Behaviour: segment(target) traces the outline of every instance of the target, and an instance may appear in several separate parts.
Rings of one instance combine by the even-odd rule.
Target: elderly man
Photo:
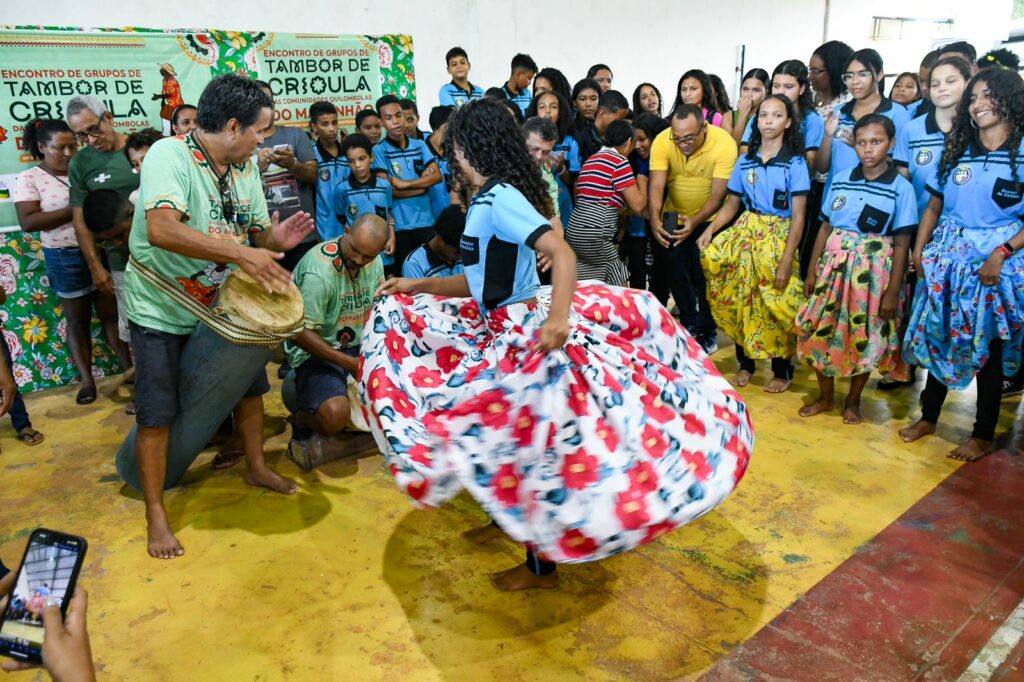
[[[670,290],[679,310],[680,321],[709,354],[717,350],[716,329],[706,297],[706,282],[696,241],[722,205],[726,195],[727,185],[738,157],[737,146],[731,135],[719,127],[709,125],[700,107],[684,103],[673,112],[670,127],[657,136],[651,147],[648,203],[652,232],[661,249],[656,249],[656,258],[667,271]]]
[[[124,369],[131,367],[132,362],[127,343],[130,339],[124,308],[124,272],[127,261],[127,250],[122,246],[112,245],[105,249],[105,264],[98,252],[92,235],[85,223],[82,208],[86,195],[93,190],[112,189],[128,196],[139,187],[139,175],[132,167],[124,151],[127,136],[114,128],[112,115],[98,98],[90,96],[78,96],[70,99],[65,106],[66,120],[80,143],[87,145],[72,158],[68,173],[73,224],[77,241],[91,273],[93,283],[101,295],[116,295],[118,312],[118,338],[107,338]],[[89,404],[96,400],[96,388],[92,377],[82,377],[82,385],[76,398],[78,404]]]

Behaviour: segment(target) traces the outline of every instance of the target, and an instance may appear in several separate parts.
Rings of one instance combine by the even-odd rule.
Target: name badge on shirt
[[[480,262],[479,245],[479,238],[468,236],[464,234],[461,238],[460,243],[460,247],[463,263],[465,267],[476,265]]]
[[[1009,180],[1000,178],[996,180],[992,192],[992,199],[1001,209],[1006,209],[1020,202],[1022,198],[1022,188],[1020,183],[1013,182]]]

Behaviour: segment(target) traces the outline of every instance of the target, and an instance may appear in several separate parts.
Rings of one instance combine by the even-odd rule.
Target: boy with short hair
[[[623,94],[615,90],[609,90],[600,95],[598,102],[598,109],[593,122],[586,121],[576,130],[575,137],[578,143],[579,149],[580,165],[584,163],[604,145],[603,138],[608,127],[613,121],[626,119],[630,113],[629,103]]]
[[[394,269],[399,272],[408,254],[433,236],[434,215],[428,194],[431,187],[441,181],[441,175],[435,158],[424,141],[409,138],[405,133],[403,116],[399,99],[392,95],[386,95],[377,100],[377,109],[386,129],[386,135],[373,149],[373,168],[378,176],[391,184],[394,200],[393,208],[395,232]]]
[[[451,82],[442,86],[439,92],[439,104],[443,106],[460,107],[467,102],[484,97],[484,91],[481,87],[471,84],[468,78],[471,67],[466,51],[460,47],[452,47],[445,56],[447,71],[452,78]]]
[[[310,109],[310,128],[316,140],[313,150],[317,161],[316,212],[315,218],[317,230],[321,240],[331,239],[327,235],[339,235],[342,231],[342,225],[338,223],[334,208],[334,197],[338,187],[348,178],[350,171],[347,157],[342,153],[338,138],[339,130],[337,109],[333,103],[325,101],[313,103]]]
[[[465,273],[461,258],[460,243],[467,219],[459,206],[449,206],[439,216],[434,225],[435,236],[410,254],[402,268],[402,277],[411,278],[447,277]]]
[[[509,79],[502,88],[508,98],[516,104],[524,115],[532,100],[532,96],[529,86],[538,70],[536,63],[529,55],[520,53],[515,55],[511,62],[511,73]]]
[[[391,184],[385,179],[378,177],[374,174],[374,147],[368,138],[360,133],[355,133],[347,137],[341,146],[341,153],[346,157],[351,171],[348,178],[336,188],[332,204],[337,223],[340,227],[339,231],[324,237],[324,241],[341,237],[344,233],[344,226],[350,226],[361,215],[368,213],[374,214],[387,221],[390,231],[383,255],[388,262],[395,249],[395,235],[393,211],[393,190]]]
[[[382,122],[377,112],[373,108],[368,108],[358,112],[355,118],[355,123],[357,131],[365,136],[375,145],[380,141],[382,134]]]
[[[114,190],[94,190],[87,194],[83,202],[83,217],[87,227],[94,236],[95,242],[127,247],[134,215],[134,205],[128,198]]]
[[[423,131],[418,128],[420,118],[417,105],[412,99],[400,99],[399,102],[401,107],[404,120],[404,127],[407,137],[414,139],[425,140],[429,133]]]

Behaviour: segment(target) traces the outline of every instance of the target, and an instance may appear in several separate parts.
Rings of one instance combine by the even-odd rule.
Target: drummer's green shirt
[[[318,245],[306,253],[295,268],[293,278],[303,297],[305,327],[314,331],[329,345],[342,350],[359,347],[366,318],[373,305],[374,295],[384,277],[382,260],[379,256],[352,276],[344,266],[339,237]],[[292,342],[286,342],[285,348],[291,367],[300,367],[311,355]]]
[[[170,208],[181,212],[183,222],[196,231],[214,238],[248,244],[251,235],[269,228],[270,224],[263,188],[257,166],[250,160],[230,167],[227,186],[234,212],[233,222],[225,219],[224,206],[217,177],[201,149],[191,135],[160,139],[147,152],[129,243],[131,255],[141,263],[175,283],[191,296],[207,305],[213,301],[231,266],[191,258],[150,245],[146,213],[154,209]],[[126,310],[129,320],[139,325],[174,334],[186,335],[192,332],[198,321],[196,317],[144,279],[130,263],[126,270]]]

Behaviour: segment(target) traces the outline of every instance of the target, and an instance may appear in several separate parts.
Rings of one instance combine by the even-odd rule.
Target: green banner
[[[277,103],[277,117],[279,124],[307,126],[309,104],[323,99],[337,104],[342,125],[351,129],[357,109],[372,105],[382,93],[415,98],[412,38],[402,35],[366,36],[333,36],[240,32],[215,30],[89,29],[17,26],[0,29],[0,149],[0,284],[8,296],[0,314],[4,338],[14,355],[16,379],[23,392],[63,385],[78,378],[66,346],[66,326],[58,300],[48,285],[38,234],[21,233],[9,192],[17,175],[35,163],[23,146],[23,126],[33,117],[63,118],[65,103],[74,95],[93,95],[105,102],[119,131],[127,132],[147,126],[165,130],[174,104],[195,103],[210,77],[225,73],[242,73],[270,81]],[[119,371],[114,356],[94,323],[94,374],[100,376]]]

